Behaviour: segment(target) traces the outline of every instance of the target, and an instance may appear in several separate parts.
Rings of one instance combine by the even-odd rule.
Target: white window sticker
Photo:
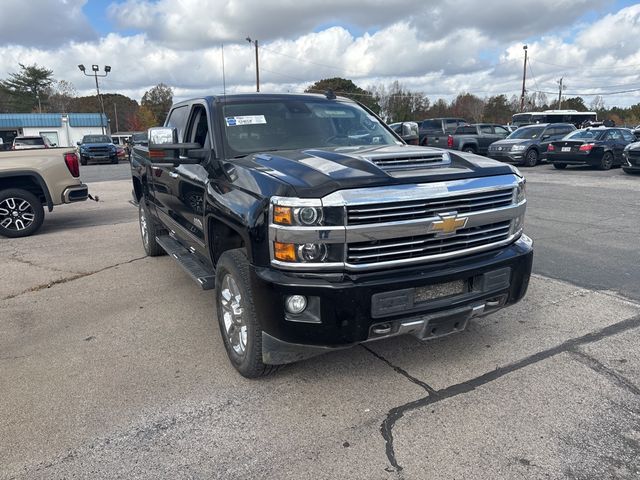
[[[252,115],[246,116],[225,117],[226,122],[227,126],[239,126],[244,125],[265,124],[267,123],[264,115]]]

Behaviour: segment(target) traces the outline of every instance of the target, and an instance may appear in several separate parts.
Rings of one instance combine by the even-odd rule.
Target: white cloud
[[[486,1],[481,9],[472,0],[443,0],[435,5],[409,0],[399,9],[389,1],[368,0],[357,7],[346,5],[346,0],[325,0],[323,8],[292,0],[257,1],[197,2],[201,7],[195,8],[190,0],[174,1],[162,0],[153,3],[129,1],[112,5],[108,11],[123,27],[139,29],[136,35],[113,33],[96,40],[76,40],[71,35],[65,44],[52,42],[50,47],[36,47],[24,42],[5,42],[0,48],[0,79],[17,69],[17,63],[37,63],[53,69],[57,78],[71,80],[82,93],[92,94],[94,82],[77,71],[77,63],[111,65],[112,73],[101,82],[105,91],[119,92],[139,99],[146,89],[162,81],[174,87],[177,98],[222,92],[221,42],[226,39],[224,48],[227,91],[252,91],[255,85],[254,49],[242,39],[247,33],[260,39],[261,91],[300,91],[318,79],[337,76],[350,78],[362,87],[399,80],[408,88],[423,91],[433,99],[439,96],[450,98],[463,90],[480,95],[519,94],[523,59],[522,43],[527,35],[531,62],[527,85],[528,90],[556,91],[556,80],[563,75],[569,92],[592,92],[603,86],[640,84],[637,67],[640,63],[640,47],[631,41],[640,35],[640,4],[629,7],[584,24],[574,13],[600,8],[601,2],[550,0],[512,2]],[[633,93],[605,98],[608,105],[638,103]],[[72,8],[80,9],[80,0],[66,0]]]
[[[62,44],[72,40],[97,40],[97,35],[84,15],[81,9],[87,0],[3,0],[0,15],[0,45],[16,45],[37,46],[45,48]]]

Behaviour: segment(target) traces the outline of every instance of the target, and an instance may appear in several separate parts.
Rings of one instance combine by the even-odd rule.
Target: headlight
[[[528,147],[525,145],[514,145],[511,147],[511,151],[523,151]]]
[[[316,226],[322,224],[323,218],[323,212],[321,207],[314,207],[310,206],[298,207],[283,206],[275,205],[273,209],[273,222],[280,225]]]
[[[273,255],[275,259],[283,262],[294,263],[317,263],[342,262],[343,258],[344,246],[340,244],[308,243],[298,244],[288,243],[284,243],[276,241],[273,245]]]
[[[514,199],[516,204],[518,204],[522,202],[526,199],[526,180],[523,178],[518,184],[516,187],[514,195]]]

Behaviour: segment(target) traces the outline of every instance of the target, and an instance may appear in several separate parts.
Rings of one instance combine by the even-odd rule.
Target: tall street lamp
[[[94,64],[91,68],[93,73],[87,73],[84,65],[79,63],[78,67],[81,72],[86,76],[94,76],[96,85],[97,95],[100,103],[102,115],[101,123],[102,133],[105,134],[105,128],[102,120],[106,118],[103,100],[100,94],[99,87],[98,77],[105,77],[111,72],[111,67],[107,65],[104,68],[104,74],[98,74],[99,70],[99,66]]]

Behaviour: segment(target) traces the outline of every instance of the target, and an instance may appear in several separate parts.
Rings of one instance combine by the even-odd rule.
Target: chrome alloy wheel
[[[236,353],[241,356],[245,354],[247,343],[247,326],[243,316],[242,299],[241,293],[235,280],[231,274],[227,273],[224,277],[221,284],[220,299],[223,316],[223,321],[227,339],[230,345]]]
[[[146,215],[143,206],[139,210],[139,220],[142,240],[146,250],[149,246],[149,234]]]
[[[35,212],[32,206],[28,201],[21,198],[9,197],[0,202],[0,226],[8,230],[21,231],[26,229],[35,221]]]

